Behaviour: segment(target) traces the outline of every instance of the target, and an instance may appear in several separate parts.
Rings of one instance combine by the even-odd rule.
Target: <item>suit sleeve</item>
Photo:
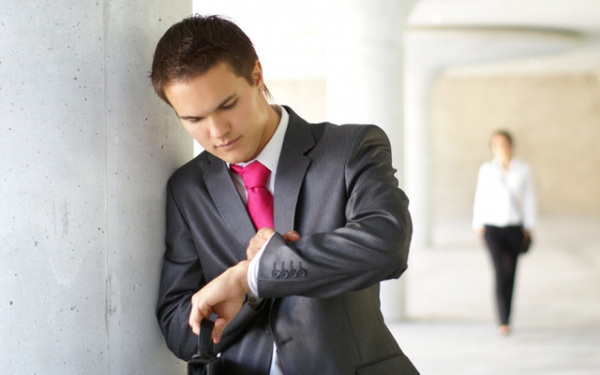
[[[258,280],[259,297],[281,297],[296,295],[320,298],[330,297],[349,291],[362,289],[386,279],[398,278],[407,267],[408,253],[412,230],[407,197],[398,187],[391,161],[391,148],[385,133],[375,126],[364,127],[356,134],[347,154],[344,169],[344,174],[347,196],[345,209],[346,225],[331,232],[311,234],[287,245],[279,234],[275,234],[267,246],[260,260]]]
[[[156,313],[159,325],[164,336],[169,349],[179,358],[188,361],[198,351],[198,336],[193,333],[188,323],[191,309],[191,297],[207,283],[193,238],[188,225],[175,200],[171,186],[167,187],[167,222],[166,249],[163,260],[159,294]],[[219,344],[214,347],[215,352],[221,352],[236,339],[251,320],[259,313],[260,309],[252,309],[247,302],[243,304],[242,309],[226,329]]]
[[[192,331],[188,324],[191,307],[191,297],[206,284],[202,270],[189,228],[176,204],[170,185],[167,190],[167,222],[166,249],[163,259],[157,313],[158,322],[170,350],[178,357],[182,359],[189,359],[197,349],[197,337]]]

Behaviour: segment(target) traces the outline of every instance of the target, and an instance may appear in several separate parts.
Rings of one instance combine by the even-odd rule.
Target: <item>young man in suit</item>
[[[379,281],[400,277],[406,267],[412,229],[405,195],[397,186],[387,136],[376,126],[308,124],[288,107],[269,105],[260,62],[248,37],[233,23],[218,17],[193,16],[171,27],[159,41],[154,58],[151,77],[156,93],[174,109],[186,131],[202,145],[205,151],[175,172],[168,183],[166,243],[157,316],[168,346],[178,357],[188,361],[195,352],[200,319],[218,314],[213,334],[214,350],[221,353],[222,371],[227,374],[418,374],[383,322],[379,299]]]

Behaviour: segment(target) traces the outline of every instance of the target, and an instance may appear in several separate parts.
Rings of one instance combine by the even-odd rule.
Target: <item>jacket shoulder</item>
[[[209,154],[205,151],[204,151],[182,166],[177,169],[171,176],[168,181],[169,188],[175,188],[186,185],[192,181],[196,182],[202,179],[204,169],[206,164],[209,163],[208,158]]]
[[[332,145],[343,145],[348,143],[352,144],[357,139],[367,138],[368,139],[375,139],[379,138],[389,145],[389,141],[383,130],[376,125],[366,124],[349,124],[339,125],[331,122],[309,123],[296,114],[291,108],[285,106],[286,111],[290,114],[290,121],[284,142],[292,146],[300,145],[301,150],[306,144],[306,139],[307,129],[310,136],[312,145],[318,146],[323,144]]]
[[[369,124],[347,124],[339,125],[326,122],[327,123],[313,124],[309,125],[317,143],[325,141],[327,143],[331,142],[335,143],[346,144],[361,143],[366,140],[379,140],[379,141],[389,145],[389,141],[387,136],[381,128],[375,125]]]

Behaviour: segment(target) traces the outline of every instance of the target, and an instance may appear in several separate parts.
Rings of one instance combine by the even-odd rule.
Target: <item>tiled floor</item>
[[[600,218],[547,218],[541,220],[535,234],[536,245],[527,255],[520,257],[512,320],[514,332],[507,337],[499,337],[495,331],[495,309],[493,303],[491,266],[487,252],[474,236],[469,243],[466,230],[456,236],[462,240],[451,242],[452,236],[446,236],[443,244],[424,249],[412,249],[407,274],[407,307],[408,321],[390,326],[400,345],[422,374],[437,375],[489,374],[600,375]]]

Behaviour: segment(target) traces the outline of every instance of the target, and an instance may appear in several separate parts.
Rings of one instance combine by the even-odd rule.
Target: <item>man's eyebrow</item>
[[[215,111],[223,106],[229,101],[236,96],[236,94],[232,94],[227,97],[221,102],[211,111],[208,113],[211,113]],[[184,120],[195,119],[199,119],[204,118],[201,116],[187,116],[189,115],[180,116],[178,115],[179,118]]]

